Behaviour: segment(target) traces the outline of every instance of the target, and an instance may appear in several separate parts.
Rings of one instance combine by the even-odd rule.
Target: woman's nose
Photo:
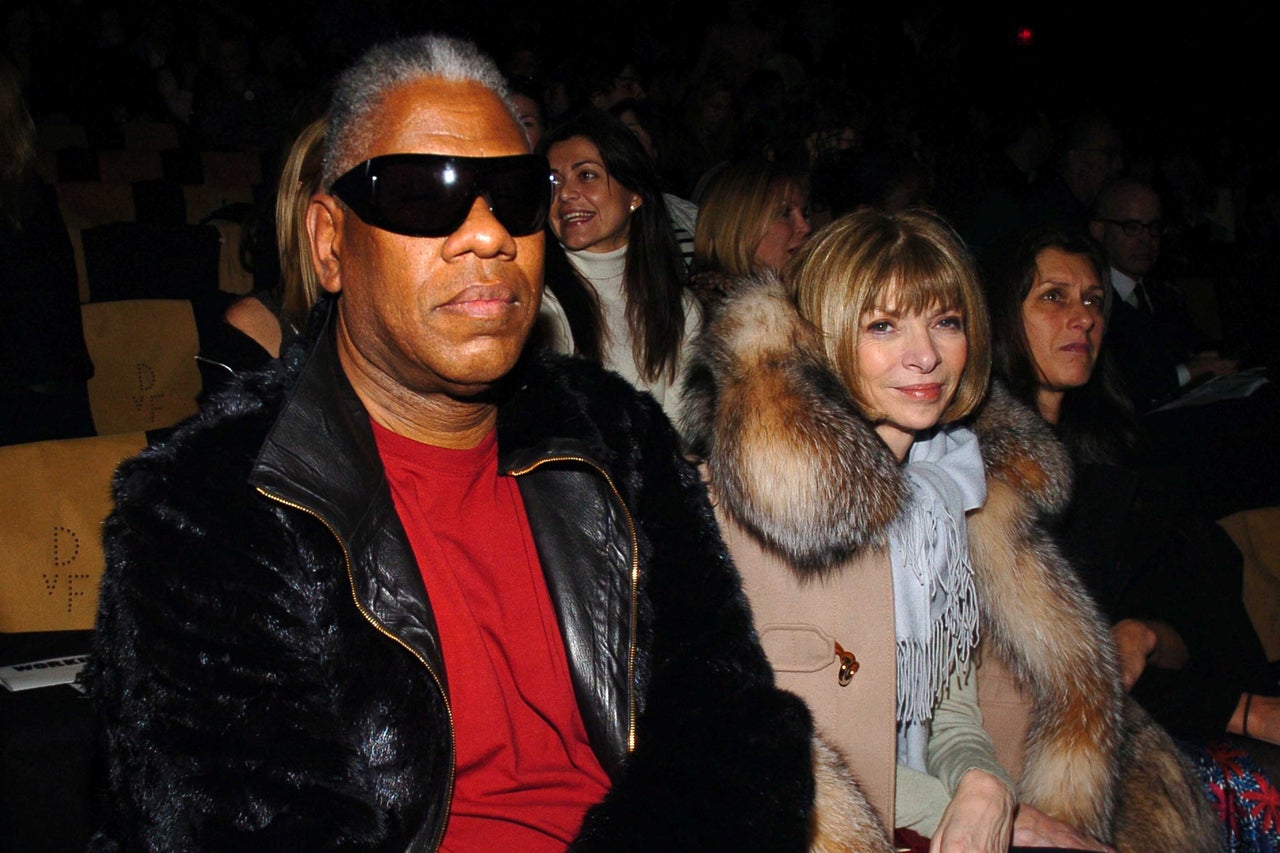
[[[803,212],[798,212],[796,218],[795,234],[801,239],[805,238],[810,234],[812,229],[808,219]]]
[[[1094,312],[1087,306],[1078,301],[1074,306],[1070,318],[1070,323],[1072,328],[1079,328],[1089,332],[1097,323],[1097,318]]]
[[[555,184],[555,188],[553,200],[560,201],[569,198],[577,198],[579,193],[576,186],[568,182],[560,181]]]
[[[936,367],[940,360],[938,349],[931,335],[925,331],[919,331],[909,336],[904,362],[907,366],[915,368],[927,373],[931,371]]]

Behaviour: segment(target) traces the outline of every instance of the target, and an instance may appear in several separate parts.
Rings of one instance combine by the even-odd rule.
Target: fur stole
[[[1032,707],[1019,799],[1122,849],[1216,850],[1222,846],[1214,817],[1190,767],[1172,742],[1122,690],[1109,627],[1040,522],[1064,509],[1071,496],[1071,469],[1065,450],[1039,417],[995,385],[970,425],[979,437],[988,484],[988,502],[969,516],[970,546],[982,616],[984,648],[999,655],[1030,692]],[[709,461],[711,486],[726,510],[765,545],[781,554],[801,574],[834,571],[864,547],[884,547],[888,525],[902,509],[908,486],[899,464],[860,413],[826,358],[817,329],[800,317],[775,275],[742,278],[720,298],[709,302],[703,333],[691,345],[686,373],[684,432],[691,451]]]

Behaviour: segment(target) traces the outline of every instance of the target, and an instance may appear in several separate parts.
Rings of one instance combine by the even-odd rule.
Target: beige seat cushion
[[[24,632],[92,629],[97,607],[97,592],[104,565],[100,526],[110,509],[110,479],[120,461],[139,452],[145,445],[145,434],[136,432],[117,435],[41,442],[0,447],[0,549],[0,632]]]
[[[85,340],[96,373],[88,384],[91,411],[98,435],[159,428],[172,425],[195,412],[202,382],[197,363],[198,337],[192,305],[188,300],[141,299],[86,303],[81,306]]]

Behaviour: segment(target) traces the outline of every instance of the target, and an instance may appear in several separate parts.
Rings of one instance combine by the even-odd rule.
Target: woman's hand
[[[1131,690],[1145,670],[1150,655],[1154,652],[1157,640],[1156,634],[1140,619],[1122,619],[1113,625],[1112,632],[1118,653],[1120,673],[1125,691]]]
[[[1018,806],[1013,833],[1013,844],[1018,846],[1035,847],[1051,847],[1115,853],[1115,849],[1085,836],[1069,825],[1055,819],[1029,805],[1022,804]]]
[[[1013,829],[1016,804],[1012,792],[1000,779],[982,770],[970,769],[962,776],[954,794],[931,838],[930,853],[981,851],[985,853],[1006,853]]]
[[[1186,362],[1186,368],[1192,380],[1202,375],[1215,376],[1220,376],[1233,374],[1239,370],[1239,360],[1223,357],[1219,352],[1210,350],[1198,353]]]
[[[1149,664],[1166,669],[1179,669],[1187,663],[1189,653],[1184,641],[1174,628],[1167,623],[1154,620],[1122,619],[1113,625],[1112,631],[1119,655],[1120,671],[1125,691],[1130,690],[1137,682]]]

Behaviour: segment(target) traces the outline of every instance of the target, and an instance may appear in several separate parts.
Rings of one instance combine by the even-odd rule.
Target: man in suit
[[[1102,245],[1109,268],[1110,283],[1114,291],[1107,332],[1107,342],[1118,362],[1138,412],[1147,412],[1176,397],[1195,380],[1236,372],[1237,362],[1203,346],[1203,335],[1189,317],[1179,293],[1169,285],[1152,279],[1150,275],[1157,263],[1164,229],[1160,197],[1150,186],[1132,177],[1113,179],[1099,192],[1089,224],[1089,232]]]
[[[1239,363],[1206,346],[1205,335],[1194,325],[1178,290],[1152,274],[1159,260],[1163,227],[1160,197],[1150,186],[1129,176],[1110,181],[1099,194],[1088,229],[1104,248],[1112,294],[1104,344],[1114,356],[1147,436],[1144,466],[1178,482],[1194,485],[1186,496],[1195,512],[1209,518],[1220,518],[1238,510],[1280,502],[1280,449],[1273,440],[1280,423],[1280,391],[1272,382],[1245,396],[1155,412],[1198,382],[1237,371]]]

